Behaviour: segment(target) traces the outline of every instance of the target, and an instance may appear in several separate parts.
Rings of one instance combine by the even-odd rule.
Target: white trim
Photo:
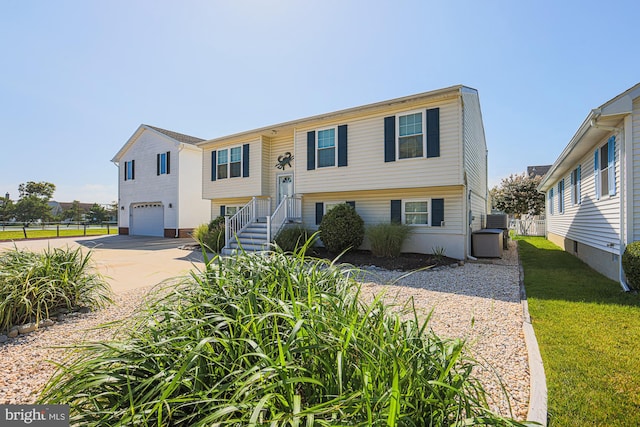
[[[315,130],[315,143],[314,150],[316,165],[316,169],[324,168],[337,167],[338,163],[338,131],[337,126],[331,126],[327,127],[319,128]],[[331,130],[332,128],[334,131],[334,147],[333,145],[334,153],[334,165],[324,166],[319,165],[319,159],[318,150],[320,149],[318,145],[319,139],[319,133],[322,131]],[[326,147],[322,149],[326,149],[330,147]]]
[[[427,143],[426,139],[426,109],[421,109],[417,110],[413,110],[395,114],[395,144],[396,160],[407,160],[419,158],[426,158]],[[406,116],[416,114],[421,114],[422,138],[422,155],[420,156],[404,158],[401,158],[399,151],[400,125],[399,121],[401,116]]]
[[[432,198],[415,198],[413,199],[401,199],[402,205],[402,210],[401,215],[402,224],[408,225],[412,227],[431,227],[431,213],[430,211],[432,203]],[[427,218],[427,224],[407,224],[406,219],[406,213],[405,206],[407,202],[411,203],[412,202],[427,202],[427,208],[426,212]],[[414,213],[418,213],[422,214],[422,212],[411,212]]]

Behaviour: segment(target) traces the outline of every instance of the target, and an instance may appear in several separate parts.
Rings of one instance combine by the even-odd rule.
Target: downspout
[[[626,138],[622,128],[600,125],[596,122],[599,114],[594,118],[592,118],[590,123],[592,127],[609,131],[619,135],[621,139],[619,146],[620,146],[619,165],[620,163],[620,187],[619,194],[620,230],[619,234],[620,236],[618,254],[619,282],[624,292],[629,292],[630,288],[627,283],[624,275],[622,263],[622,256],[626,247],[625,237],[626,235],[626,213],[624,201],[625,200],[626,184],[625,176],[626,166]]]
[[[178,187],[177,191],[178,199],[176,204],[177,205],[173,207],[176,209],[176,227],[175,238],[179,238],[179,232],[180,226],[179,228],[180,222],[179,223],[180,201],[180,197],[181,193],[180,188],[179,169],[178,168],[178,172],[177,183]],[[179,160],[180,154],[180,153],[183,149],[185,144],[181,143],[178,148],[178,155],[176,156]]]

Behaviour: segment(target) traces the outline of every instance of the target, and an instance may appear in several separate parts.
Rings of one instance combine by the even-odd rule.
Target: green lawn
[[[520,237],[518,244],[524,270],[524,278],[530,313],[542,356],[547,379],[550,426],[623,426],[640,425],[640,295],[623,292],[619,284],[600,275],[578,259],[541,237]]]
[[[49,238],[58,236],[58,231],[55,229],[49,229],[45,230],[34,228],[27,228],[27,238]],[[0,231],[0,241],[24,239],[24,234],[21,228],[20,230]],[[82,227],[78,229],[77,227],[67,228],[61,226],[59,232],[59,237],[64,237],[81,236],[85,235]],[[118,233],[118,228],[115,226],[109,228],[109,233],[107,233],[107,228],[87,228],[86,235],[93,235],[116,234]]]

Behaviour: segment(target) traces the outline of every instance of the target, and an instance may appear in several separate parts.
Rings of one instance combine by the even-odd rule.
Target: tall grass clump
[[[80,248],[74,249],[49,248],[41,253],[37,253],[16,248],[0,253],[0,332],[13,326],[31,321],[39,322],[61,308],[69,310],[79,307],[100,308],[111,302],[109,286],[98,273],[93,272],[91,262],[91,252],[83,254]]]
[[[377,224],[366,228],[366,236],[370,243],[372,254],[377,257],[396,257],[400,255],[402,246],[409,234],[411,230],[409,226],[405,224],[395,223],[389,223],[387,224]]]
[[[471,376],[473,362],[463,356],[464,342],[442,340],[428,331],[427,321],[410,320],[404,321],[379,301],[364,306],[358,299],[359,289],[350,271],[341,270],[326,261],[306,258],[301,250],[295,257],[279,251],[268,254],[242,254],[206,263],[205,270],[160,293],[119,342],[84,344],[72,355],[74,362],[62,368],[47,385],[40,402],[70,404],[72,425],[100,426],[406,426],[520,425],[490,413],[482,387]]]
[[[199,243],[211,252],[218,253],[222,250],[225,244],[225,216],[220,216],[206,224],[202,224],[195,228],[192,235]]]

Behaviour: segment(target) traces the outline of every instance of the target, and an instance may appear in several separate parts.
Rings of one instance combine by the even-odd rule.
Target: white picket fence
[[[546,220],[520,219],[512,219],[509,224],[509,228],[515,231],[516,235],[529,236],[546,236]]]

